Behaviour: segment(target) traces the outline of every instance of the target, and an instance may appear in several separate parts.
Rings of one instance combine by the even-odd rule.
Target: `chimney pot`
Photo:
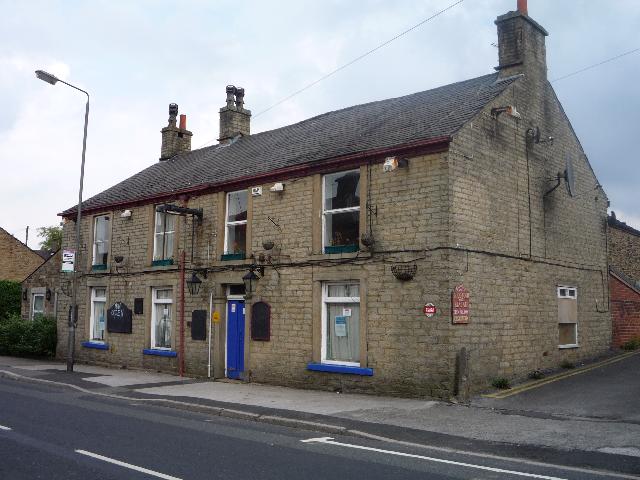
[[[227,143],[239,135],[246,136],[250,134],[250,123],[251,111],[244,108],[244,89],[235,87],[233,84],[226,87],[226,106],[220,109],[220,132],[218,140],[222,143]]]
[[[232,85],[228,85],[226,88],[226,93],[227,97],[226,100],[227,108],[233,108],[234,106],[234,96],[236,92],[236,87]]]
[[[518,12],[524,15],[528,15],[527,0],[517,0],[517,8]]]
[[[186,115],[182,114],[180,116],[179,129],[177,125],[176,118],[178,115],[178,104],[174,103],[169,103],[169,119],[168,126],[161,130],[162,140],[160,161],[166,160],[180,153],[191,151],[191,142],[192,132],[186,131]]]
[[[180,118],[179,128],[183,130],[186,130],[186,115],[181,113]]]

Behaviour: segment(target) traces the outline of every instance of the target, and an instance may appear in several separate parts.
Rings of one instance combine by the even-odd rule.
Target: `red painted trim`
[[[314,163],[298,165],[274,170],[257,175],[241,177],[230,181],[212,184],[204,184],[171,192],[152,195],[135,200],[131,200],[83,208],[83,213],[87,214],[101,210],[136,206],[173,199],[181,195],[186,195],[213,193],[217,191],[233,190],[261,183],[268,183],[272,181],[279,181],[306,176],[317,173],[325,173],[340,169],[359,166],[370,162],[382,162],[386,156],[394,154],[414,155],[432,153],[440,153],[448,150],[451,136],[441,136],[430,139],[412,142],[400,145],[359,152],[332,158]],[[75,218],[75,210],[59,213],[58,215],[67,218]]]

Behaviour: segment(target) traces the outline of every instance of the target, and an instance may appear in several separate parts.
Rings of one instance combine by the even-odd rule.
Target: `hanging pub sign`
[[[116,302],[107,310],[107,331],[113,333],[132,333],[132,312],[124,303]]]
[[[465,324],[469,323],[469,319],[470,311],[469,307],[470,299],[470,292],[461,284],[455,287],[452,293],[452,324]]]
[[[428,303],[424,305],[423,309],[423,313],[424,313],[426,317],[430,318],[434,316],[435,315],[437,311],[436,306],[432,303]]]

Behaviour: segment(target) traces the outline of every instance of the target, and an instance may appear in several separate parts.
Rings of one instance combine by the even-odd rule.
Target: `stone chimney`
[[[251,111],[244,109],[244,89],[230,85],[226,87],[226,106],[220,109],[220,129],[219,142],[224,143],[228,143],[235,137],[239,135],[246,136],[250,135],[250,123]]]
[[[186,129],[186,115],[180,115],[180,121],[179,128],[176,124],[176,118],[178,114],[178,105],[172,102],[169,106],[169,113],[168,126],[161,130],[162,140],[160,161],[167,160],[180,153],[191,151],[191,141],[192,133]]]
[[[498,17],[495,22],[498,32],[499,64],[496,68],[500,73],[504,77],[522,73],[534,80],[546,80],[547,76],[545,37],[549,34],[544,28],[528,16],[527,0],[517,0],[517,10],[509,12]]]

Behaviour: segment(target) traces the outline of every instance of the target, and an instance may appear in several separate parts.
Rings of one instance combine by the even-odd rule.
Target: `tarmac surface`
[[[476,397],[467,405],[420,399],[407,399],[303,390],[257,384],[184,378],[158,373],[77,365],[73,374],[66,373],[64,363],[0,357],[0,375],[8,378],[69,384],[82,391],[102,395],[123,396],[140,401],[195,411],[209,411],[224,416],[234,416],[269,423],[310,428],[321,431],[337,432],[350,430],[406,442],[443,442],[456,448],[466,448],[470,441],[483,441],[488,445],[502,444],[503,451],[538,459],[562,458],[566,452],[580,452],[576,465],[607,463],[613,455],[624,471],[640,472],[640,378],[637,374],[640,363],[640,355],[632,355],[609,364],[500,399]]]

